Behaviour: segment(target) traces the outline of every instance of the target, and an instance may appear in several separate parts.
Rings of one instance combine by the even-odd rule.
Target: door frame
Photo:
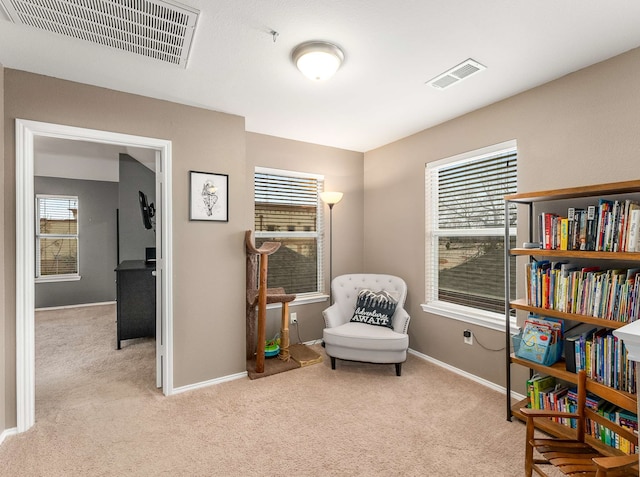
[[[16,380],[17,432],[24,432],[34,425],[35,418],[35,284],[33,271],[35,266],[34,179],[34,137],[39,136],[151,149],[156,151],[156,199],[156,204],[160,203],[159,226],[160,234],[156,234],[157,254],[156,259],[158,303],[156,365],[157,381],[162,383],[163,395],[173,394],[173,350],[172,235],[171,231],[172,217],[172,196],[171,175],[172,143],[168,140],[20,119],[16,119],[16,343]]]

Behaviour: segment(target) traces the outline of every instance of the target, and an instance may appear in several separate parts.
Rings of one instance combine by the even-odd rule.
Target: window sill
[[[303,305],[314,303],[326,302],[329,298],[329,295],[318,293],[307,293],[298,295],[294,301],[289,303],[290,306]],[[273,309],[278,308],[282,305],[278,304],[268,304],[266,309]]]
[[[427,313],[431,313],[448,318],[480,326],[498,331],[505,331],[504,315],[484,311],[458,305],[442,302],[429,302],[431,303],[421,305],[423,311]],[[519,330],[516,321],[516,317],[510,317],[510,334],[517,334]]]
[[[64,276],[48,277],[43,277],[35,278],[35,283],[51,283],[60,282],[79,281],[82,277],[79,275],[68,275]]]

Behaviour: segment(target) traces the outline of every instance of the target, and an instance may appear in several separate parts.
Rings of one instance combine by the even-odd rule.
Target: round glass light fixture
[[[313,80],[319,81],[328,79],[334,75],[341,65],[344,59],[344,53],[339,47],[331,43],[323,41],[310,41],[298,45],[292,52],[292,60],[297,67],[304,75]]]

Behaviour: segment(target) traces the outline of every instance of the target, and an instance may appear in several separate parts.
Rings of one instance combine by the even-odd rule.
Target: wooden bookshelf
[[[572,439],[576,439],[576,430],[567,426],[550,420],[537,419],[536,428],[550,435],[561,438]],[[609,456],[616,456],[625,455],[625,453],[612,447],[608,446],[601,441],[587,435],[585,438],[587,443],[592,447],[596,449],[604,455]],[[529,400],[525,399],[512,405],[511,410],[512,415],[525,422],[526,419],[519,409],[526,408]]]
[[[513,309],[525,311],[540,315],[567,320],[579,321],[580,322],[592,324],[600,327],[616,329],[624,326],[629,323],[611,320],[590,316],[563,312],[551,309],[537,307],[528,305],[525,299],[519,299],[510,301],[510,307]]]
[[[511,255],[520,256],[537,256],[565,258],[574,258],[596,260],[634,261],[640,261],[640,252],[616,252],[594,251],[568,250],[562,250],[556,249],[552,250],[546,249],[540,249],[514,248],[509,250]]]
[[[516,364],[528,368],[533,372],[551,376],[569,383],[577,384],[577,375],[566,370],[564,360],[548,366],[517,357],[511,353],[511,343],[509,318],[512,310],[529,312],[540,316],[591,324],[600,328],[616,329],[626,325],[627,323],[590,316],[563,312],[529,305],[525,299],[519,297],[512,299],[509,276],[510,266],[507,262],[505,269],[505,296],[508,304],[505,308],[506,355],[507,373],[507,418],[515,417],[525,420],[519,409],[527,406],[527,400],[511,405],[511,365]],[[618,200],[622,201],[631,195],[640,196],[640,180],[629,181],[515,194],[505,196],[505,202],[528,205],[528,226],[534,228],[534,212],[538,214],[545,211],[546,203],[561,200],[593,198],[609,198],[619,196]],[[637,267],[640,262],[640,252],[616,252],[527,248],[506,249],[505,257],[514,256],[523,256],[532,259],[545,259],[557,261],[561,259],[579,259],[594,265],[601,265],[615,261],[615,269],[628,263],[628,268]],[[587,391],[621,408],[637,413],[637,395],[609,387],[593,380],[587,380]],[[535,424],[543,431],[556,437],[575,438],[575,430],[551,420],[541,420],[541,424]],[[622,452],[588,436],[588,443],[605,455],[621,455]],[[505,207],[505,221],[508,221],[509,207]],[[529,241],[533,241],[533,230],[529,230]],[[510,244],[509,237],[505,235],[505,244]],[[552,210],[557,206],[549,205]]]
[[[587,380],[587,391],[597,395],[614,404],[635,413],[637,412],[637,395],[615,389],[591,380]],[[511,354],[511,362],[531,369],[544,374],[553,376],[564,381],[577,385],[577,375],[566,370],[565,362],[562,360],[550,366],[546,366],[523,359]]]
[[[528,203],[544,201],[550,201],[607,196],[614,195],[631,194],[640,192],[640,180],[633,180],[620,182],[598,184],[587,186],[548,190],[525,193],[518,193],[505,196],[506,201],[518,203]]]

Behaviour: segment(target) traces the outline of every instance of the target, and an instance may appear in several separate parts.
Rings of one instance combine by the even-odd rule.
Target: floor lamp
[[[330,212],[330,246],[329,250],[330,258],[330,282],[329,280],[330,288],[330,304],[332,304],[332,299],[331,284],[333,275],[332,274],[332,231],[333,233],[332,216],[333,206],[339,202],[343,198],[343,193],[339,192],[330,192],[321,192],[320,195],[321,200],[329,206]]]

